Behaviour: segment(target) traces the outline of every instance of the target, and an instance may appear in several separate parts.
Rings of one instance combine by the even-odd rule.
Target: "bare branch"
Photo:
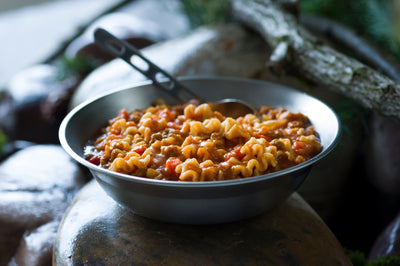
[[[307,79],[320,85],[341,93],[355,100],[364,106],[380,113],[385,116],[392,117],[400,120],[400,85],[387,77],[354,59],[343,54],[326,45],[299,24],[295,16],[285,11],[273,1],[269,0],[232,0],[232,5],[233,15],[242,22],[260,33],[266,42],[270,45],[273,50],[276,50],[282,42],[287,43],[290,57],[286,57],[285,64],[287,64],[290,59],[291,71],[295,70],[300,75]]]

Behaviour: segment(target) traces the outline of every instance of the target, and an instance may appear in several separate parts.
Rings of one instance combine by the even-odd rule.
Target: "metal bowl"
[[[338,142],[340,127],[340,123],[336,115],[327,105],[305,93],[278,84],[239,78],[197,77],[180,79],[186,86],[207,100],[216,101],[225,98],[235,98],[244,100],[256,106],[265,105],[275,107],[284,107],[293,112],[300,112],[308,116],[320,136],[323,149],[317,156],[299,165],[280,171],[264,175],[234,180],[199,182],[184,182],[156,180],[117,173],[100,167],[90,163],[83,158],[83,148],[89,139],[93,139],[95,133],[117,114],[120,109],[125,108],[129,111],[146,108],[155,100],[161,98],[170,104],[178,104],[176,100],[166,93],[154,87],[149,81],[134,87],[116,89],[105,94],[85,102],[73,109],[65,118],[60,126],[59,135],[61,144],[68,154],[81,164],[87,167],[101,186],[114,200],[132,210],[139,215],[162,221],[186,224],[211,224],[229,222],[249,218],[272,208],[284,200],[299,187],[306,177],[312,165],[319,161],[331,151]]]

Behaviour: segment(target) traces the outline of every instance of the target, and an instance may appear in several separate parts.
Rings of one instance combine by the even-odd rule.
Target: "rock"
[[[20,141],[8,141],[1,147],[0,162],[0,163],[11,155],[17,152],[18,151],[31,146],[37,145],[37,144],[32,142],[24,141],[18,140]]]
[[[56,219],[33,230],[25,232],[19,246],[14,258],[10,264],[20,265],[35,266],[51,265],[52,259],[54,241],[56,237],[57,232],[60,220]]]
[[[105,62],[112,57],[100,49],[94,44],[93,32],[98,27],[104,28],[119,38],[123,39],[133,44],[140,49],[150,44],[169,39],[173,39],[189,31],[190,29],[189,22],[185,15],[180,10],[180,3],[176,0],[158,1],[160,0],[135,0],[137,1],[126,2],[114,12],[102,16],[89,25],[86,30],[66,47],[65,53],[66,57],[84,56],[94,57],[101,62]]]
[[[28,68],[27,68],[15,74],[10,80],[7,85],[7,90],[15,102],[17,106],[21,106],[29,105],[36,102],[41,100],[46,97],[49,92],[51,92],[52,88],[54,85],[56,78],[57,71],[56,67],[46,64],[39,64]]]
[[[176,38],[181,35],[186,33],[191,30],[189,21],[187,17],[182,11],[181,1],[177,0],[166,0],[162,1],[158,0],[135,0],[123,6],[119,11],[130,15],[136,17],[141,20],[146,21],[152,21],[152,24],[156,24],[157,30],[160,33],[168,39],[172,39]]]
[[[114,57],[94,43],[94,32],[96,28],[100,27],[109,31],[118,38],[125,40],[132,44],[139,49],[143,48],[149,45],[166,39],[166,37],[160,28],[161,26],[157,24],[153,21],[140,19],[134,16],[119,12],[115,12],[102,17],[90,25],[83,34],[74,40],[66,49],[65,56],[69,58],[82,57],[88,58],[95,62],[97,66],[101,65],[110,60]]]
[[[15,135],[15,128],[16,118],[15,116],[13,100],[10,94],[6,91],[1,91],[0,94],[0,128],[2,132],[9,136],[14,135]]]
[[[400,191],[400,154],[397,149],[400,145],[400,140],[398,134],[400,130],[400,122],[392,119],[386,118],[374,112],[370,120],[370,133],[368,136],[366,148],[366,164],[365,162],[367,176],[381,193],[398,199]]]
[[[203,226],[194,226],[163,223],[141,217],[123,208],[105,194],[94,180],[82,189],[66,213],[60,225],[54,250],[53,265],[80,265],[84,264],[99,265],[115,265],[127,263],[137,265],[265,265],[347,265],[351,264],[338,241],[321,219],[296,192],[286,201],[271,211],[251,219],[233,223]]]
[[[19,46],[41,39],[40,45],[29,45],[36,49],[34,53],[27,53],[28,49],[24,53],[22,48],[16,55],[26,58],[37,57],[36,48],[39,48],[41,55],[46,50],[47,60],[43,59],[36,62],[50,62],[46,64],[29,64],[17,71],[4,82],[6,89],[0,98],[0,129],[6,133],[13,140],[26,140],[38,143],[58,143],[58,127],[61,120],[67,113],[69,100],[76,86],[87,73],[79,73],[61,81],[57,75],[60,75],[60,67],[53,65],[61,56],[56,53],[50,56],[48,51],[42,46],[51,46],[51,50],[57,49],[57,40],[44,43],[42,39],[49,39],[48,35],[52,36],[60,30],[58,23],[48,24],[48,20],[56,19],[58,14],[59,20],[67,20],[62,23],[63,28],[67,29],[72,32],[77,23],[71,17],[71,13],[77,15],[76,4],[62,4],[46,5],[29,10],[47,19],[36,19],[34,24],[48,28],[57,27],[57,30],[50,31],[46,30],[38,31],[35,38],[28,42],[22,42],[30,34],[20,35]],[[64,55],[69,58],[81,57],[92,58],[92,62],[98,65],[110,60],[110,56],[100,50],[93,42],[93,28],[101,26],[113,31],[118,36],[141,48],[158,41],[176,37],[189,29],[188,23],[183,14],[178,14],[178,1],[174,0],[167,1],[149,0],[138,0],[120,7],[118,12],[105,15],[90,25],[84,33],[69,44]],[[93,17],[107,7],[111,6],[111,0],[101,1],[95,7],[85,4],[79,4],[85,15],[79,14],[80,20]],[[17,12],[20,17],[17,24],[25,23],[29,13]],[[10,43],[8,48],[16,50]],[[167,20],[169,27],[164,27]],[[171,4],[173,8],[165,8]],[[20,61],[13,59],[13,63]]]
[[[15,261],[30,259],[30,263],[35,258],[44,260],[42,252],[47,249],[41,249],[50,243],[54,242],[55,229],[53,221],[58,223],[76,193],[87,181],[88,174],[75,164],[59,145],[36,145],[21,150],[12,155],[0,164],[0,265],[5,265],[18,250]]]
[[[0,126],[11,139],[17,140],[25,140],[40,143],[58,143],[58,125],[42,115],[41,104],[45,101],[49,94],[56,91],[67,90],[77,84],[69,79],[62,82],[57,81],[56,77],[58,69],[54,66],[46,64],[39,64],[26,69],[14,75],[8,84],[4,93],[9,95],[7,100],[1,101],[0,110],[5,109],[0,112],[1,118]]]
[[[400,257],[400,214],[398,214],[381,233],[373,244],[369,254],[369,260],[373,260],[379,257],[394,256]]]

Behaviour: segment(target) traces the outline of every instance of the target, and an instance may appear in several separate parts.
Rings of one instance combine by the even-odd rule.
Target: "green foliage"
[[[63,80],[69,77],[82,74],[86,74],[93,70],[95,67],[88,59],[81,57],[72,58],[68,58],[64,56],[61,56],[56,63],[57,69],[58,71],[57,76],[57,80]]]
[[[350,1],[346,0],[301,0],[301,6],[302,12],[321,15],[332,19],[342,23],[354,29],[361,34],[367,37],[375,42],[384,49],[391,53],[400,60],[400,51],[399,30],[397,27],[399,22],[396,13],[400,12],[400,5],[396,4],[396,0],[354,0]]]
[[[399,257],[389,256],[387,257],[379,257],[374,260],[367,263],[367,266],[399,266],[400,264],[400,259]]]
[[[0,130],[0,155],[2,154],[4,145],[5,145],[8,140],[7,136],[3,133],[1,129]],[[1,97],[2,95],[0,94],[0,102],[1,104],[2,97]]]
[[[201,25],[225,22],[229,20],[229,11],[228,13],[229,5],[229,0],[181,0],[183,11],[187,16],[193,28],[197,27]]]
[[[8,139],[6,135],[0,130],[0,154],[2,154],[3,148],[6,143]]]
[[[345,250],[349,258],[353,265],[354,266],[365,266],[366,264],[366,260],[365,255],[363,252],[356,250],[349,250],[347,249]]]
[[[399,266],[400,264],[400,257],[393,256],[381,257],[380,256],[373,260],[369,261],[368,262],[364,253],[358,250],[355,250],[345,249],[346,252],[353,265],[354,266]]]

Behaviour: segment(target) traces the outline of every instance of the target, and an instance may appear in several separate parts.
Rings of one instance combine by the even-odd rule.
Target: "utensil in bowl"
[[[334,112],[326,105],[317,99],[297,90],[273,83],[239,78],[215,77],[187,77],[179,80],[186,86],[199,93],[201,97],[207,97],[211,100],[230,97],[253,102],[259,106],[283,107],[292,112],[301,112],[307,116],[319,134],[323,149],[318,155],[303,163],[287,169],[263,175],[233,180],[198,182],[185,182],[158,180],[122,174],[105,169],[90,163],[83,158],[83,149],[89,139],[93,139],[94,135],[101,128],[123,108],[132,109],[145,109],[155,100],[161,98],[165,100],[167,104],[177,104],[177,99],[165,91],[157,89],[152,82],[145,82],[135,87],[118,88],[112,91],[85,102],[74,108],[65,118],[60,126],[59,135],[61,144],[71,157],[89,169],[99,184],[113,199],[139,215],[162,221],[185,224],[212,224],[236,221],[257,215],[272,208],[284,200],[299,187],[306,177],[312,165],[319,161],[331,151],[338,142],[340,129],[340,123]]]
[[[122,59],[131,66],[151,80],[159,88],[169,93],[184,103],[188,102],[191,100],[196,100],[202,103],[207,102],[207,101],[192,91],[188,89],[176,79],[151,61],[140,52],[137,48],[122,40],[116,37],[104,29],[100,28],[97,28],[94,33],[94,37],[97,44],[113,55]],[[226,98],[215,102],[208,102],[213,110],[219,112],[224,115],[236,118],[251,113],[256,113],[255,109],[243,101],[238,99]]]

